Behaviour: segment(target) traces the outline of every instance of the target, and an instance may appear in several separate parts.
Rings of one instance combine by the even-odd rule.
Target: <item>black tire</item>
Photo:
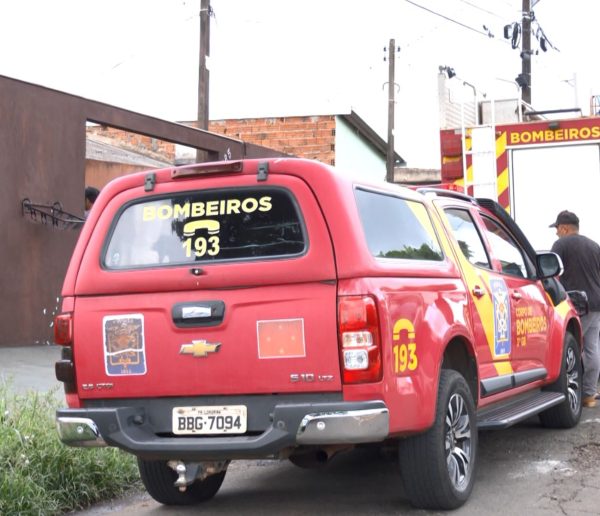
[[[559,405],[553,407],[539,414],[540,421],[545,427],[552,428],[571,428],[577,425],[580,419],[582,411],[582,387],[583,371],[581,355],[581,351],[575,337],[570,333],[566,333],[564,341],[564,347],[562,363],[560,375],[556,381],[546,389],[552,391],[564,393],[566,397],[565,401]]]
[[[138,458],[138,467],[142,481],[148,493],[158,502],[165,505],[193,505],[211,499],[218,491],[224,479],[226,471],[221,472],[210,476],[203,480],[197,480],[186,488],[182,493],[174,484],[178,476],[173,469],[169,467],[165,461],[150,461]]]
[[[407,497],[412,505],[418,508],[442,510],[454,509],[461,506],[469,497],[474,484],[478,437],[473,397],[464,378],[458,372],[451,370],[442,370],[439,383],[437,404],[434,424],[427,432],[406,439],[400,442],[399,451],[400,469]]]

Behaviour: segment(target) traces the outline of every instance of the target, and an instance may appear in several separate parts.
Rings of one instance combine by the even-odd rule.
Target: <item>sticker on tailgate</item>
[[[110,376],[129,375],[141,375],[146,374],[146,364],[144,334],[144,319],[142,314],[129,314],[127,315],[105,316],[103,322],[104,355],[106,374]]]
[[[304,336],[304,318],[291,319],[265,320],[257,321],[258,354],[260,359],[305,357],[306,355]]]

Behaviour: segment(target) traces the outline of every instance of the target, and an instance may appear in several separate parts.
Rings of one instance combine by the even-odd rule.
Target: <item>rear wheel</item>
[[[564,393],[566,397],[564,402],[539,414],[540,420],[543,425],[550,428],[571,428],[578,424],[582,410],[582,379],[583,375],[581,355],[579,347],[575,338],[570,332],[565,335],[563,358],[559,379],[546,389],[553,391]]]
[[[400,469],[407,496],[414,507],[432,509],[453,509],[459,507],[468,499],[473,487],[477,450],[477,431],[473,398],[465,380],[458,372],[450,370],[442,370],[438,392],[438,399],[434,424],[426,433],[409,438],[401,442],[399,449]]]
[[[209,476],[203,480],[197,480],[187,487],[185,491],[181,491],[174,484],[178,476],[172,468],[168,466],[166,461],[150,461],[138,458],[138,467],[143,484],[150,495],[158,502],[167,505],[191,505],[211,499],[217,493],[224,479],[226,471]]]

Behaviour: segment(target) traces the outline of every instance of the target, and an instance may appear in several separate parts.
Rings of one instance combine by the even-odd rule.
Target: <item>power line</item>
[[[561,51],[551,43],[537,19],[534,20],[537,26],[537,30],[535,31],[535,35],[536,39],[540,42],[540,45],[543,51],[547,51],[547,45],[558,52]]]
[[[514,6],[511,1],[510,3],[508,0],[496,0],[496,2],[500,1],[499,2],[504,4],[510,8],[512,11],[514,8]]]
[[[495,17],[501,19],[506,19],[494,12],[485,9],[481,7],[466,0],[457,0],[463,3]]]
[[[438,25],[433,25],[433,27],[430,27],[427,32],[423,31],[418,37],[407,43],[403,44],[403,49],[407,49],[418,43],[420,41],[430,36],[432,32],[438,31],[437,30],[441,27]]]
[[[144,52],[140,51],[132,53],[124,57],[120,57],[114,64],[105,69],[103,73],[106,72],[111,72],[125,64],[129,64],[130,61],[134,58],[139,58],[142,54],[146,55],[147,53],[145,50]],[[190,21],[198,19],[199,14],[193,14],[193,15],[177,20],[172,26],[173,28],[177,27],[177,30],[181,30],[180,27],[185,24],[187,25]],[[213,10],[210,14],[216,22],[216,17]],[[186,1],[182,1],[182,5],[186,5]]]
[[[462,27],[487,37],[494,37],[489,31],[487,32],[478,29],[451,18],[438,12],[434,11],[411,0],[405,0],[406,2],[426,11],[432,14],[442,18],[448,21],[456,24]]]

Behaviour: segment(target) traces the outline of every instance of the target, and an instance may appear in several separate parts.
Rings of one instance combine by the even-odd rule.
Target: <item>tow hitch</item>
[[[173,460],[167,462],[167,465],[177,473],[178,477],[174,484],[182,492],[186,491],[187,487],[197,480],[203,480],[210,476],[221,472],[227,469],[230,461],[198,462],[190,462],[186,463],[182,461]]]

